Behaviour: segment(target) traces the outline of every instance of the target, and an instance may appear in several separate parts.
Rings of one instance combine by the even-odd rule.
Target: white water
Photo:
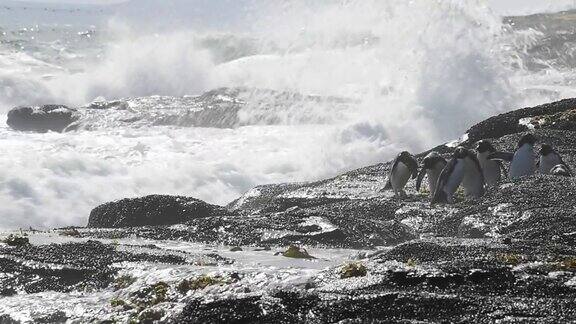
[[[85,224],[91,208],[110,200],[153,193],[185,194],[216,203],[227,203],[257,184],[320,179],[348,170],[388,159],[404,148],[416,152],[460,136],[473,123],[506,110],[574,95],[571,72],[551,68],[536,72],[511,66],[518,56],[512,43],[533,41],[533,34],[508,33],[498,18],[483,1],[400,0],[305,1],[245,3],[245,9],[226,14],[235,24],[200,28],[202,21],[177,28],[143,28],[134,17],[126,21],[114,17],[102,26],[60,25],[53,36],[41,25],[37,31],[3,35],[26,40],[25,45],[0,44],[0,112],[17,105],[56,102],[78,106],[94,100],[156,95],[179,96],[194,94],[224,86],[245,86],[351,98],[357,102],[336,119],[326,104],[308,108],[305,121],[300,110],[280,110],[250,102],[240,117],[256,125],[229,130],[159,127],[140,129],[123,128],[62,134],[30,134],[13,132],[4,126],[0,127],[0,227],[44,227]],[[96,36],[81,36],[76,32],[96,29]],[[280,120],[280,125],[266,125],[271,119]]]

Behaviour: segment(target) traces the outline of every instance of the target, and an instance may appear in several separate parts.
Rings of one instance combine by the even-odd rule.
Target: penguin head
[[[467,157],[468,155],[468,150],[463,147],[458,147],[454,152],[453,154],[453,158],[459,159],[463,159]]]
[[[532,134],[528,133],[521,138],[518,143],[518,148],[522,147],[522,146],[527,144],[532,145],[534,145],[537,141],[536,137]]]
[[[478,153],[483,153],[487,152],[491,153],[496,151],[492,144],[487,140],[482,140],[477,143],[477,148],[476,148]]]
[[[431,152],[424,158],[423,163],[423,168],[427,170],[433,169],[438,162],[443,160],[443,158],[436,152]]]
[[[553,147],[547,144],[542,144],[540,151],[540,155],[545,156],[546,156],[554,152]]]
[[[399,154],[398,159],[401,161],[409,161],[414,159],[414,158],[409,152],[405,151],[404,151]]]

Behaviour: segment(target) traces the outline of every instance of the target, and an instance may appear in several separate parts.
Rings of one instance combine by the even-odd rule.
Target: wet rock
[[[68,317],[64,311],[58,311],[48,314],[44,314],[40,313],[38,314],[34,314],[33,317],[35,323],[66,323]]]
[[[564,100],[533,107],[515,110],[511,112],[492,117],[473,126],[467,131],[469,143],[474,143],[482,139],[498,138],[506,135],[523,132],[528,130],[526,126],[520,124],[520,119],[527,118],[559,114],[576,108],[576,99],[566,99]]]
[[[4,277],[0,276],[0,287],[4,287],[5,291],[24,291],[28,293],[36,293],[46,291],[52,291],[67,292],[80,289],[102,289],[113,283],[117,268],[113,267],[113,263],[126,261],[137,262],[155,262],[173,264],[182,264],[186,263],[183,257],[170,254],[154,255],[143,253],[134,253],[119,251],[115,246],[107,245],[94,241],[89,241],[82,243],[52,244],[40,246],[25,246],[16,248],[0,247],[0,273],[10,273],[11,276]]]
[[[61,105],[45,105],[40,107],[18,107],[11,110],[8,114],[7,124],[14,130],[23,131],[46,132],[50,131],[59,132],[63,132],[70,125],[80,118],[77,110]]]
[[[192,198],[177,196],[171,196],[153,195],[140,198],[126,199],[101,205],[93,210],[90,215],[88,223],[88,227],[108,228],[116,228],[142,226],[151,226],[180,224],[195,219],[221,215],[231,215],[228,211],[222,207],[209,204],[200,200]]]
[[[6,314],[0,314],[0,324],[19,324],[22,322],[13,319],[10,315]]]
[[[1,242],[14,247],[30,245],[29,240],[27,237],[10,234],[6,239],[0,241]]]
[[[290,257],[312,257],[299,245],[380,250],[366,252],[358,262],[327,269],[299,284],[265,289],[260,285],[242,286],[252,274],[239,271],[231,275],[210,275],[137,288],[127,285],[132,279],[123,279],[121,288],[133,290],[124,304],[117,302],[118,311],[128,303],[136,321],[143,310],[177,309],[176,314],[163,314],[175,323],[255,322],[306,323],[341,322],[462,322],[469,323],[518,322],[551,323],[576,321],[576,218],[574,214],[576,182],[573,178],[536,175],[512,181],[506,179],[480,199],[460,199],[453,205],[430,206],[427,197],[417,192],[412,181],[407,186],[408,197],[400,199],[380,190],[391,164],[387,162],[363,168],[318,182],[262,186],[251,190],[226,208],[210,205],[191,198],[160,196],[128,199],[96,208],[90,220],[90,227],[113,227],[113,230],[92,229],[80,231],[82,236],[103,238],[140,237],[155,240],[181,240],[233,246],[291,246],[285,254]],[[0,286],[17,291],[35,292],[48,290],[67,291],[83,285],[100,289],[114,284],[120,278],[110,264],[125,261],[185,264],[183,256],[166,254],[166,249],[155,249],[155,255],[124,252],[117,247],[94,242],[45,246],[0,247],[0,272],[16,273],[15,279],[0,277]],[[489,138],[499,150],[512,150],[526,129],[519,119],[559,114],[558,120],[573,109],[574,99],[495,116],[471,128],[468,141],[461,143],[470,147],[476,139]],[[540,141],[552,144],[572,167],[576,164],[576,137],[569,127],[558,129],[552,124],[541,123],[542,127],[532,131]],[[192,263],[196,266],[209,267],[234,262],[215,253]],[[453,148],[443,145],[437,148],[440,154],[449,155]],[[176,298],[183,298],[184,308],[171,307]],[[58,264],[58,268],[37,267],[38,263]],[[210,299],[203,296],[200,289],[210,289]],[[157,320],[157,314],[140,320]]]
[[[217,285],[224,285],[230,283],[222,277],[216,276],[203,275],[196,278],[190,279],[186,279],[182,281],[178,284],[177,289],[180,293],[184,294],[191,290],[200,290],[210,286]],[[238,276],[236,273],[236,277]]]

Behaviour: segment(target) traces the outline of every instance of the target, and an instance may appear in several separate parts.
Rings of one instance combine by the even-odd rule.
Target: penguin
[[[465,164],[464,177],[461,184],[467,197],[478,198],[482,197],[485,192],[485,179],[482,168],[476,154],[472,150],[464,149],[466,153],[466,157],[464,158]]]
[[[447,161],[436,152],[430,152],[423,160],[423,164],[422,168],[419,173],[417,179],[416,187],[417,191],[420,191],[421,185],[423,180],[426,175],[428,179],[428,188],[430,193],[430,197],[434,197],[434,191],[436,187],[439,178],[442,171],[447,164]]]
[[[464,179],[466,167],[466,159],[468,155],[467,150],[459,146],[454,152],[451,159],[442,171],[438,180],[431,203],[433,205],[439,203],[454,203],[453,196]]]
[[[542,174],[550,174],[553,168],[559,165],[563,165],[565,170],[571,175],[571,169],[565,164],[560,155],[551,146],[547,144],[542,144],[540,151],[540,155],[538,163],[539,172]]]
[[[477,143],[476,150],[476,156],[479,162],[483,172],[485,180],[487,185],[491,187],[496,186],[501,180],[501,168],[503,167],[501,161],[493,160],[488,159],[488,156],[496,151],[491,142],[487,140],[482,140]]]
[[[551,169],[550,174],[557,176],[572,177],[572,174],[570,170],[565,164],[558,164]]]
[[[494,152],[487,157],[492,160],[502,160],[511,162],[509,173],[510,179],[516,179],[525,176],[533,175],[536,170],[534,152],[534,146],[537,141],[533,134],[526,134],[519,140],[516,151],[514,153],[504,152]]]
[[[397,156],[389,173],[386,185],[384,190],[388,190],[392,189],[396,195],[405,195],[404,188],[410,178],[415,179],[418,173],[418,164],[415,158],[407,151],[403,151]]]

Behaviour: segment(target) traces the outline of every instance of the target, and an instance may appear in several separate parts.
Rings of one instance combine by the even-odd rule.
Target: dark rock
[[[45,132],[49,131],[62,132],[79,118],[78,112],[74,109],[61,105],[46,105],[39,107],[18,107],[11,110],[8,114],[7,124],[14,130],[23,131]]]
[[[14,288],[10,287],[6,287],[4,288],[0,288],[0,296],[12,296],[17,294],[17,292]]]
[[[96,289],[108,287],[114,280],[117,269],[113,267],[113,263],[129,261],[134,262],[156,262],[172,264],[186,264],[184,258],[173,254],[153,255],[142,253],[134,253],[119,251],[113,245],[107,245],[94,241],[89,241],[84,243],[55,244],[40,246],[25,246],[17,248],[0,248],[0,273],[9,273],[13,275],[9,277],[0,277],[0,287],[4,287],[4,291],[22,290],[28,293],[36,293],[46,291],[68,292],[76,289],[90,287]]]
[[[576,99],[568,99],[535,107],[520,109],[507,113],[492,117],[472,127],[467,131],[469,143],[474,143],[482,139],[498,138],[507,135],[522,132],[528,130],[525,126],[520,124],[519,121],[524,118],[558,114],[569,110],[576,109]]]
[[[240,271],[229,276],[205,276],[183,280],[178,285],[159,283],[136,290],[129,301],[155,310],[187,293],[183,310],[169,319],[174,323],[267,322],[287,323],[440,322],[476,323],[513,322],[551,323],[576,321],[576,212],[576,179],[538,174],[512,181],[506,179],[480,199],[460,199],[453,205],[430,206],[427,197],[417,192],[411,181],[407,188],[407,197],[400,199],[380,190],[391,164],[387,162],[355,170],[324,181],[257,187],[223,209],[191,198],[158,196],[124,200],[95,208],[89,226],[117,227],[113,230],[90,229],[80,231],[83,237],[119,238],[132,236],[160,240],[184,240],[229,246],[310,246],[366,249],[387,248],[363,254],[357,263],[328,269],[288,288],[275,282],[272,290],[244,279],[258,274]],[[0,272],[17,273],[14,278],[0,277],[0,286],[15,291],[35,292],[48,290],[69,291],[82,285],[101,289],[120,279],[111,263],[126,261],[185,263],[184,256],[168,254],[165,249],[153,249],[154,255],[121,251],[111,245],[87,242],[83,243],[41,246],[0,247]],[[499,150],[512,150],[526,129],[518,123],[520,118],[554,116],[553,120],[572,120],[564,115],[573,109],[574,99],[496,116],[471,128],[466,145],[471,146],[476,139],[490,138]],[[570,166],[576,165],[576,137],[569,123],[559,124],[543,123],[532,131],[539,140],[553,145]],[[234,261],[214,253],[193,264],[201,266],[229,264]],[[231,284],[234,294],[222,286],[223,294],[215,287],[208,298],[195,290]],[[291,247],[286,256],[311,257],[304,250]],[[62,265],[57,268],[33,267],[24,261]],[[440,154],[449,155],[453,148],[444,145],[437,148]],[[141,320],[155,320],[160,316],[156,313]],[[128,285],[133,278],[120,280]]]
[[[30,244],[28,239],[27,237],[15,235],[11,234],[5,239],[1,241],[9,246],[17,247],[20,246],[25,246]]]
[[[66,322],[68,318],[65,312],[63,311],[56,311],[56,312],[49,314],[34,314],[33,317],[35,323],[64,323]]]
[[[213,216],[226,215],[231,215],[228,211],[222,207],[209,204],[200,200],[192,198],[177,196],[169,196],[153,195],[140,198],[126,199],[102,205],[92,210],[89,218],[88,227],[109,228],[116,228],[140,226],[151,226],[181,224],[194,219],[205,218]]]
[[[1,314],[0,317],[0,324],[19,324],[22,322],[13,319],[10,315],[6,314]]]

